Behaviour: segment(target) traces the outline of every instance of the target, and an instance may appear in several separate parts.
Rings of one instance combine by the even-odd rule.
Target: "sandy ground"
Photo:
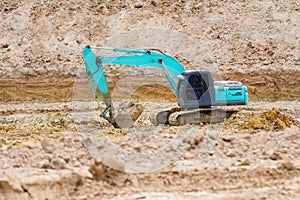
[[[139,1],[135,0],[115,1],[59,1],[28,0],[24,1],[0,1],[0,177],[0,199],[196,199],[300,199],[300,70],[300,3],[294,0],[288,2],[267,0],[263,1]],[[85,44],[135,48],[159,48],[179,58],[187,69],[210,69],[217,79],[229,79],[241,81],[249,87],[250,105],[236,107],[237,113],[221,124],[211,124],[176,126],[163,125],[155,126],[149,120],[152,111],[177,104],[175,96],[162,79],[161,73],[154,70],[109,66],[105,68],[109,83],[116,101],[132,98],[139,101],[144,107],[143,113],[131,129],[116,129],[99,117],[84,73],[81,49]]]
[[[214,125],[193,126],[189,125],[177,127],[151,125],[148,119],[147,107],[154,108],[155,102],[142,102],[145,108],[144,112],[133,128],[125,130],[115,129],[104,121],[91,117],[95,113],[84,105],[84,113],[74,109],[72,103],[36,103],[1,105],[1,182],[1,189],[2,199],[12,199],[16,198],[27,199],[88,199],[92,198],[105,199],[197,199],[201,198],[210,199],[242,199],[246,198],[285,199],[298,199],[300,193],[299,180],[300,172],[299,123],[297,119],[300,109],[298,101],[266,103],[262,106],[262,102],[253,103],[245,108],[241,107],[239,112],[226,121],[221,128]],[[172,154],[165,154],[164,160],[171,160],[167,165],[151,163],[141,155],[159,152],[167,143],[174,144],[176,136],[186,131],[193,131],[193,138],[187,147],[178,155],[175,149],[171,149]],[[275,118],[266,127],[250,127],[243,128],[243,124],[249,120],[253,114],[272,110],[273,106],[280,109],[280,114],[291,117],[291,124],[285,123],[290,127],[276,128]],[[115,152],[95,139],[87,142],[86,135],[98,136],[103,132],[109,142],[121,148],[121,152]],[[149,172],[135,173],[127,173],[116,171],[110,167],[131,172],[138,172],[141,168]],[[172,103],[163,102],[159,104],[162,108]],[[78,115],[85,117],[79,123]],[[128,157],[119,157],[127,151]],[[97,159],[103,161],[108,167],[97,161]],[[104,160],[108,154],[110,152],[108,160]],[[94,147],[99,148],[95,154]],[[140,161],[145,163],[141,165]]]

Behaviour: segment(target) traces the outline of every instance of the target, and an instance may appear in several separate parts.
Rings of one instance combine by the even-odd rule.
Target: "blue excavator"
[[[118,127],[113,113],[114,108],[103,67],[104,64],[115,65],[122,65],[140,67],[152,67],[161,70],[175,95],[178,101],[178,106],[176,107],[160,111],[150,118],[153,123],[158,124],[169,124],[174,125],[187,124],[195,124],[203,122],[217,122],[233,114],[233,111],[227,111],[225,115],[223,111],[218,109],[213,111],[213,107],[227,106],[232,105],[248,105],[248,98],[247,87],[240,82],[227,80],[221,81],[214,81],[211,72],[204,70],[186,70],[177,59],[165,53],[158,49],[139,49],[117,48],[107,48],[87,45],[83,49],[83,57],[87,73],[94,96],[98,99],[98,89],[107,108],[99,115],[112,123],[116,127]],[[118,52],[118,54],[115,53],[97,56],[92,49],[97,49],[108,50],[114,52]]]

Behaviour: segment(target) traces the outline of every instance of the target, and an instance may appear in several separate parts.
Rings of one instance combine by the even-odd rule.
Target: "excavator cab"
[[[213,81],[213,77],[209,71],[201,70],[187,70],[180,75],[178,86],[178,105],[184,109],[203,108],[207,108],[213,106],[238,105],[248,105],[248,98],[247,87],[240,82],[236,81]]]
[[[213,105],[214,104],[213,99],[214,101],[214,86],[212,76],[210,72],[209,71],[201,70],[187,70],[181,74],[178,85],[178,92],[179,96],[178,101],[179,106],[183,108],[192,108],[209,107]]]

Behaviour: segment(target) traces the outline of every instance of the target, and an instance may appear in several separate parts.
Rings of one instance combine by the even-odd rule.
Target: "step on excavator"
[[[83,57],[89,81],[96,100],[98,97],[97,89],[100,92],[102,99],[106,106],[105,110],[99,115],[112,123],[115,127],[126,128],[133,126],[134,122],[137,118],[133,119],[129,119],[130,123],[122,123],[123,120],[128,121],[128,116],[119,117],[114,112],[114,108],[103,67],[104,64],[115,65],[120,65],[140,67],[152,67],[162,71],[163,74],[177,98],[178,106],[172,108],[159,111],[151,116],[151,122],[154,124],[160,124],[181,125],[186,124],[215,123],[222,122],[236,111],[231,109],[224,111],[224,109],[218,108],[223,106],[244,105],[248,105],[248,96],[247,87],[240,82],[227,80],[219,81],[214,81],[211,72],[206,70],[186,70],[177,59],[165,53],[158,49],[139,49],[117,48],[110,48],[86,45],[83,49]],[[119,53],[115,53],[97,56],[92,49],[98,49],[115,52]]]

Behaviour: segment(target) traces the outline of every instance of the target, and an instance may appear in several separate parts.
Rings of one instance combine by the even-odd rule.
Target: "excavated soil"
[[[300,199],[300,53],[300,3],[296,0],[286,2],[273,0],[257,1],[176,1],[172,0],[160,1],[117,0],[91,1],[74,0],[68,1],[23,0],[19,1],[0,1],[0,195],[1,199],[148,199]],[[104,105],[95,102],[85,74],[81,51],[86,44],[133,48],[159,48],[178,58],[187,69],[208,69],[212,71],[215,79],[225,79],[238,80],[247,86],[250,100],[249,105],[230,108],[238,111],[222,124],[208,124],[175,126],[150,124],[151,112],[176,105],[176,98],[164,80],[161,71],[120,66],[103,66],[115,103],[121,105],[122,101],[134,100],[140,104],[139,110],[141,114],[131,128],[119,129],[98,116]],[[193,137],[183,140],[187,146],[183,151],[177,137],[186,134]],[[171,161],[156,168],[145,169],[165,161]],[[113,145],[120,148],[114,151],[108,151]],[[132,117],[136,119],[137,113],[132,112]],[[99,142],[103,137],[107,143]],[[156,155],[152,161],[151,154]]]
[[[140,101],[144,108],[143,113],[132,128],[124,130],[115,128],[103,119],[91,118],[93,109],[85,109],[83,114],[78,110],[74,110],[72,103],[47,103],[1,104],[0,149],[1,199],[13,199],[17,198],[28,199],[134,199],[237,199],[251,198],[280,199],[288,198],[293,199],[299,199],[300,154],[299,103],[294,101],[281,101],[270,103],[259,102],[253,103],[246,107],[241,106],[236,109],[241,110],[232,116],[220,127],[216,124],[204,124],[199,127],[188,125],[176,127],[162,125],[158,127],[151,124],[149,118],[151,108],[160,109],[170,106],[175,103],[163,101],[159,103],[151,101]],[[177,134],[192,130],[195,137],[182,154],[167,166],[159,168],[152,172],[142,172],[134,174],[117,171],[99,162],[93,151],[93,147],[102,148],[107,148],[93,139],[87,143],[85,137],[90,135],[99,137],[99,129],[110,142],[132,155],[149,154],[154,153],[167,144],[173,141]],[[135,169],[131,164],[132,160],[117,161],[117,154],[109,154],[114,166],[120,170]],[[259,124],[251,123],[254,119],[260,119]],[[79,122],[78,113],[84,118]],[[285,127],[277,126],[285,123]],[[216,132],[210,132],[211,127]]]

